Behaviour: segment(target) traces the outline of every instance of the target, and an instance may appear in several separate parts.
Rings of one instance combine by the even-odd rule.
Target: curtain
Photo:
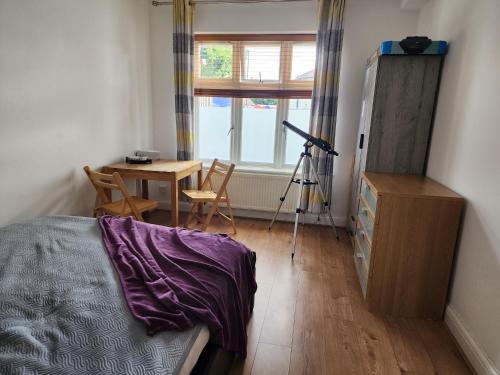
[[[174,66],[175,94],[175,110],[177,141],[177,160],[192,160],[194,152],[194,97],[193,74],[194,39],[193,28],[193,7],[188,0],[173,0],[173,44]],[[191,183],[190,179],[183,179],[181,182],[181,189],[186,189],[190,188]]]
[[[319,9],[319,25],[317,35],[315,76],[313,89],[310,125],[310,133],[335,145],[335,138],[338,92],[338,85],[340,68],[343,32],[343,17],[345,5],[345,0],[320,0]],[[311,149],[313,158],[312,162],[319,175],[319,183],[323,188],[327,201],[331,200],[333,169],[333,156],[327,156],[325,152],[315,147]],[[303,198],[303,207],[314,213],[320,213],[324,207],[321,201],[319,189],[312,184]],[[309,168],[305,169],[307,179],[315,180]]]
[[[189,160],[193,159],[194,146],[193,103],[194,99],[193,76],[193,60],[194,46],[193,23],[193,7],[188,0],[173,0],[173,41],[175,92],[175,108],[177,139],[177,160]]]

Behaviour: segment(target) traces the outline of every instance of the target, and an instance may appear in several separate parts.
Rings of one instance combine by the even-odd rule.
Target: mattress
[[[123,295],[118,278],[104,248],[96,219],[89,218],[58,216],[39,218],[28,222],[7,226],[0,229],[0,374],[7,374],[181,374],[189,374],[209,338],[208,329],[200,324],[183,332],[166,331],[148,337],[142,323],[131,315]]]

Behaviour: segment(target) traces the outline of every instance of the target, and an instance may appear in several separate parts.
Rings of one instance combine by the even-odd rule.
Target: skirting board
[[[243,209],[233,208],[233,212],[236,217],[251,218],[261,219],[270,221],[274,215],[274,211],[267,211]],[[319,222],[317,219],[317,215],[310,214],[306,214],[305,223],[309,224],[330,225],[329,220],[326,214],[321,215]],[[295,213],[280,213],[276,220],[288,222],[294,222],[295,218]],[[338,217],[333,217],[336,227],[345,227],[346,222],[346,218]],[[186,212],[192,207],[188,202],[179,202],[179,211]],[[158,208],[168,210],[170,209],[170,202],[160,200]],[[221,209],[224,210],[224,204]]]
[[[460,316],[455,312],[450,304],[446,309],[445,318],[445,322],[473,368],[478,375],[500,375],[499,371],[491,361],[486,354],[469,333],[464,325]]]

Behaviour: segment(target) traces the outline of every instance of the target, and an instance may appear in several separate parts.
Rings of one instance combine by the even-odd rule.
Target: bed
[[[59,216],[41,218],[0,228],[0,374],[7,374],[161,374],[190,374],[209,338],[208,328],[200,324],[182,332],[168,331],[148,336],[142,324],[131,315],[121,289],[116,273],[104,248],[100,231],[96,219],[78,217]]]

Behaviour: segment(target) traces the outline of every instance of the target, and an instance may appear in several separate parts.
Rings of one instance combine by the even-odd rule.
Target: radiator
[[[275,211],[279,204],[279,199],[291,176],[282,175],[261,174],[234,172],[229,182],[227,189],[231,204],[234,208],[263,211]],[[295,208],[298,191],[298,184],[292,184],[280,212],[286,213],[295,212]],[[217,175],[213,177],[214,182],[223,179]]]
[[[232,206],[235,210],[235,216],[246,217],[251,217],[270,220],[273,213],[279,205],[279,199],[290,177],[286,175],[261,174],[257,173],[241,172],[234,172],[229,182],[228,188],[228,192]],[[281,213],[279,220],[288,221],[293,221],[295,217],[295,208],[299,185],[293,183],[280,211]],[[160,208],[170,210],[170,186],[161,184],[159,192],[157,189],[150,189],[154,199],[160,200]],[[305,218],[305,223],[330,225],[325,215],[322,216],[319,223],[316,215],[309,214]],[[188,211],[192,206],[187,202],[181,201],[179,207],[180,211]],[[215,191],[223,178],[214,174],[213,178]],[[345,226],[345,218],[334,217],[337,226]],[[221,204],[222,210],[225,211],[225,204]],[[205,169],[204,176],[208,172]]]

